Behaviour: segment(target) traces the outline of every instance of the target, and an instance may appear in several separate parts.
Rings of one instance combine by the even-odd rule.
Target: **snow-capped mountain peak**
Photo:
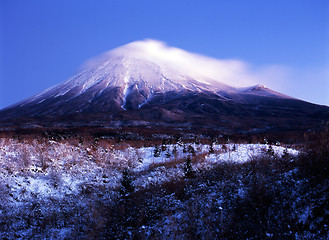
[[[45,126],[49,128],[75,126],[87,126],[124,127],[128,126],[167,127],[180,129],[203,128],[220,130],[225,129],[240,131],[245,130],[266,129],[270,126],[277,126],[286,120],[295,119],[308,113],[311,117],[302,118],[300,125],[314,126],[313,115],[326,120],[329,111],[289,97],[274,91],[262,85],[249,84],[255,79],[244,72],[245,67],[241,62],[232,60],[219,60],[207,57],[169,46],[162,42],[153,40],[147,40],[130,43],[107,52],[85,63],[80,72],[65,82],[61,83],[6,109],[0,111],[0,126]]]
[[[209,69],[202,68],[204,61],[210,61],[203,56],[187,52],[178,48],[170,47],[160,41],[148,39],[143,41],[138,41],[130,43],[107,52],[100,56],[88,61],[85,65],[87,69],[105,70],[107,72],[116,72],[121,76],[125,76],[128,72],[130,75],[125,77],[131,78],[134,82],[142,81],[148,84],[152,89],[161,86],[158,90],[166,91],[176,89],[187,88],[191,87],[190,80],[194,79],[194,84],[206,85],[214,90],[228,88],[228,86],[220,81],[221,76],[214,77],[208,73]],[[122,80],[113,84],[122,85]],[[220,66],[217,62],[217,69],[225,66]],[[215,71],[215,66],[210,67]]]
[[[220,69],[225,69],[225,64],[213,59],[187,52],[177,48],[166,46],[163,42],[152,40],[147,40],[143,41],[136,41],[114,49],[86,62],[83,66],[80,72],[65,82],[57,85],[19,104],[22,105],[33,102],[39,102],[50,97],[57,97],[66,96],[69,98],[75,98],[89,91],[93,92],[90,97],[99,96],[107,88],[121,88],[122,102],[126,101],[127,94],[130,93],[129,89],[136,84],[137,88],[142,90],[145,101],[155,93],[159,92],[180,91],[186,90],[193,91],[209,91],[213,92],[234,90],[234,88],[221,82],[225,77],[230,78],[230,75],[223,70],[223,75],[219,75],[214,78],[214,73]],[[88,99],[89,103],[93,99]]]

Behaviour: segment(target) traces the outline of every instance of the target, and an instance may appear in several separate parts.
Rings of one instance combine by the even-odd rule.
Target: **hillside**
[[[165,139],[161,142],[117,142],[116,140],[75,138],[61,139],[31,138],[27,137],[19,139],[0,137],[0,153],[1,175],[0,238],[5,239],[47,238],[110,239],[256,239],[328,239],[328,208],[327,204],[329,183],[327,178],[328,170],[328,142],[325,134],[319,141],[310,136],[310,145],[298,146],[272,145],[268,143],[240,144],[236,143],[220,143],[221,139],[183,142],[179,139]]]
[[[329,107],[313,104],[279,93],[260,84],[242,87],[245,83],[233,66],[240,64],[233,60],[225,61],[209,58],[165,45],[161,42],[153,40],[144,40],[130,43],[107,52],[83,65],[78,73],[68,80],[50,88],[38,94],[0,111],[0,130],[35,129],[55,130],[65,128],[79,128],[84,127],[109,129],[118,129],[131,127],[159,129],[165,134],[168,128],[175,132],[186,131],[198,133],[205,131],[221,133],[248,133],[297,131],[301,132],[310,130],[321,129],[329,119]]]

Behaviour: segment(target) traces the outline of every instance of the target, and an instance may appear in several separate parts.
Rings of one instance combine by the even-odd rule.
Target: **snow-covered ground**
[[[0,139],[0,191],[4,193],[3,197],[7,198],[7,204],[14,205],[32,198],[62,198],[68,195],[75,194],[86,191],[92,186],[101,186],[107,189],[110,197],[112,191],[120,189],[123,169],[128,169],[132,176],[135,189],[145,188],[150,184],[156,184],[184,177],[184,165],[187,158],[191,159],[192,166],[195,171],[212,168],[217,163],[223,161],[243,162],[272,148],[275,154],[282,155],[286,152],[293,155],[298,155],[298,150],[276,146],[272,146],[261,144],[214,144],[211,150],[209,145],[195,144],[182,144],[158,146],[158,157],[155,153],[155,147],[142,147],[138,148],[129,146],[118,148],[112,145],[102,146],[95,144],[86,145],[82,144],[72,144],[68,141],[49,141],[40,143],[36,140],[27,142],[10,139]]]
[[[279,145],[255,144],[215,144],[211,145],[179,142],[175,144],[158,145],[148,142],[131,142],[108,140],[65,139],[58,141],[42,139],[26,139],[0,138],[0,239],[190,239],[194,236],[201,236],[200,239],[216,239],[244,235],[243,239],[250,239],[254,236],[258,239],[305,239],[328,239],[327,215],[328,181],[325,176],[322,182],[311,181],[319,172],[312,173],[302,167],[305,148],[300,155],[298,150]],[[269,223],[259,230],[260,223]],[[188,170],[193,171],[192,175],[187,174]]]
[[[205,238],[213,239],[224,234],[226,227],[239,234],[240,230],[234,228],[239,213],[235,209],[245,210],[249,220],[255,220],[252,216],[254,209],[262,209],[265,196],[274,199],[267,206],[270,211],[264,213],[267,220],[276,224],[277,218],[273,211],[283,218],[289,213],[291,224],[302,224],[307,225],[309,221],[316,223],[317,230],[316,234],[309,230],[294,233],[289,228],[281,230],[282,234],[287,234],[294,239],[302,239],[303,233],[313,237],[327,229],[320,217],[314,216],[316,208],[302,197],[313,200],[313,192],[309,194],[307,188],[308,181],[299,176],[297,165],[293,165],[298,159],[299,150],[278,145],[256,144],[212,144],[181,143],[153,146],[149,141],[145,147],[143,142],[136,142],[130,146],[128,142],[102,141],[71,139],[56,141],[41,139],[27,139],[0,138],[0,239],[96,239],[101,235],[103,240],[114,234],[116,239],[129,239],[133,236],[160,237],[164,239],[189,239],[190,234],[198,233]],[[326,209],[326,187],[315,192],[323,195],[316,206]],[[266,236],[275,238],[275,230],[270,226],[265,230]],[[188,179],[187,171],[190,167],[195,175]],[[260,168],[254,163],[259,160],[268,162],[260,164]],[[130,182],[133,186],[133,192],[127,193]],[[245,218],[238,220],[245,225]],[[285,226],[277,224],[278,229]],[[250,164],[241,164],[251,160]],[[192,225],[194,230],[190,233]]]

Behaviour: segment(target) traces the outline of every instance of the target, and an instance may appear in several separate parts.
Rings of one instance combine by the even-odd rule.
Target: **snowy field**
[[[2,219],[0,223],[8,228],[0,232],[0,239],[22,239],[32,236],[36,239],[41,239],[45,236],[61,239],[72,235],[73,227],[69,228],[64,224],[68,215],[75,214],[76,219],[80,219],[81,209],[88,213],[90,206],[94,205],[95,199],[108,204],[119,201],[122,191],[124,172],[128,173],[135,192],[169,182],[180,181],[186,177],[186,164],[190,160],[190,167],[195,172],[210,170],[219,163],[225,162],[238,163],[245,162],[261,154],[269,153],[276,156],[282,156],[286,154],[296,156],[299,152],[294,149],[263,144],[220,144],[206,145],[191,143],[186,144],[182,143],[145,147],[134,147],[127,144],[116,145],[92,143],[86,144],[66,140],[58,141],[18,140],[6,138],[0,138],[0,215]],[[50,226],[42,227],[44,222],[51,222]],[[40,233],[40,228],[47,229],[47,233]]]
[[[62,198],[69,194],[76,194],[91,185],[99,185],[109,190],[115,190],[119,188],[123,170],[127,168],[133,177],[133,184],[136,189],[144,188],[151,184],[158,184],[162,182],[184,177],[184,164],[187,158],[192,159],[192,166],[195,171],[209,169],[217,163],[222,161],[243,162],[262,153],[269,151],[269,147],[276,154],[280,156],[286,153],[297,156],[298,151],[293,149],[279,146],[271,146],[263,144],[237,144],[213,145],[211,152],[209,145],[193,144],[182,144],[159,146],[159,153],[155,154],[155,147],[144,147],[138,148],[127,146],[123,149],[117,149],[113,146],[86,146],[82,144],[75,146],[67,142],[59,142],[51,141],[40,144],[36,141],[28,142],[21,142],[10,139],[0,139],[0,176],[1,182],[0,189],[8,194],[8,204],[14,205],[22,201],[28,201],[31,197]]]

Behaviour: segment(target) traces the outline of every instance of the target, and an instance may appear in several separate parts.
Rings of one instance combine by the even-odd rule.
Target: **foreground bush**
[[[182,176],[158,183],[149,184],[144,188],[134,188],[135,173],[124,168],[118,181],[121,186],[112,188],[107,186],[109,172],[104,171],[101,185],[92,181],[80,183],[77,194],[68,193],[62,198],[49,197],[40,199],[37,195],[30,196],[31,201],[23,201],[14,209],[8,207],[4,204],[0,205],[0,239],[30,238],[37,239],[166,239],[328,239],[329,211],[327,202],[329,198],[328,163],[329,144],[326,137],[322,137],[318,143],[313,142],[306,146],[298,157],[291,156],[287,152],[280,156],[269,148],[245,162],[241,163],[227,161],[219,162],[212,168],[207,170],[194,168],[199,161],[204,161],[204,156],[192,154],[183,162],[175,161],[181,169]],[[6,184],[0,183],[0,199],[3,204],[11,199],[10,190]],[[63,187],[62,178],[55,172],[46,176],[56,189]],[[170,165],[163,164],[155,167],[167,172]],[[21,196],[25,194],[22,189]]]

